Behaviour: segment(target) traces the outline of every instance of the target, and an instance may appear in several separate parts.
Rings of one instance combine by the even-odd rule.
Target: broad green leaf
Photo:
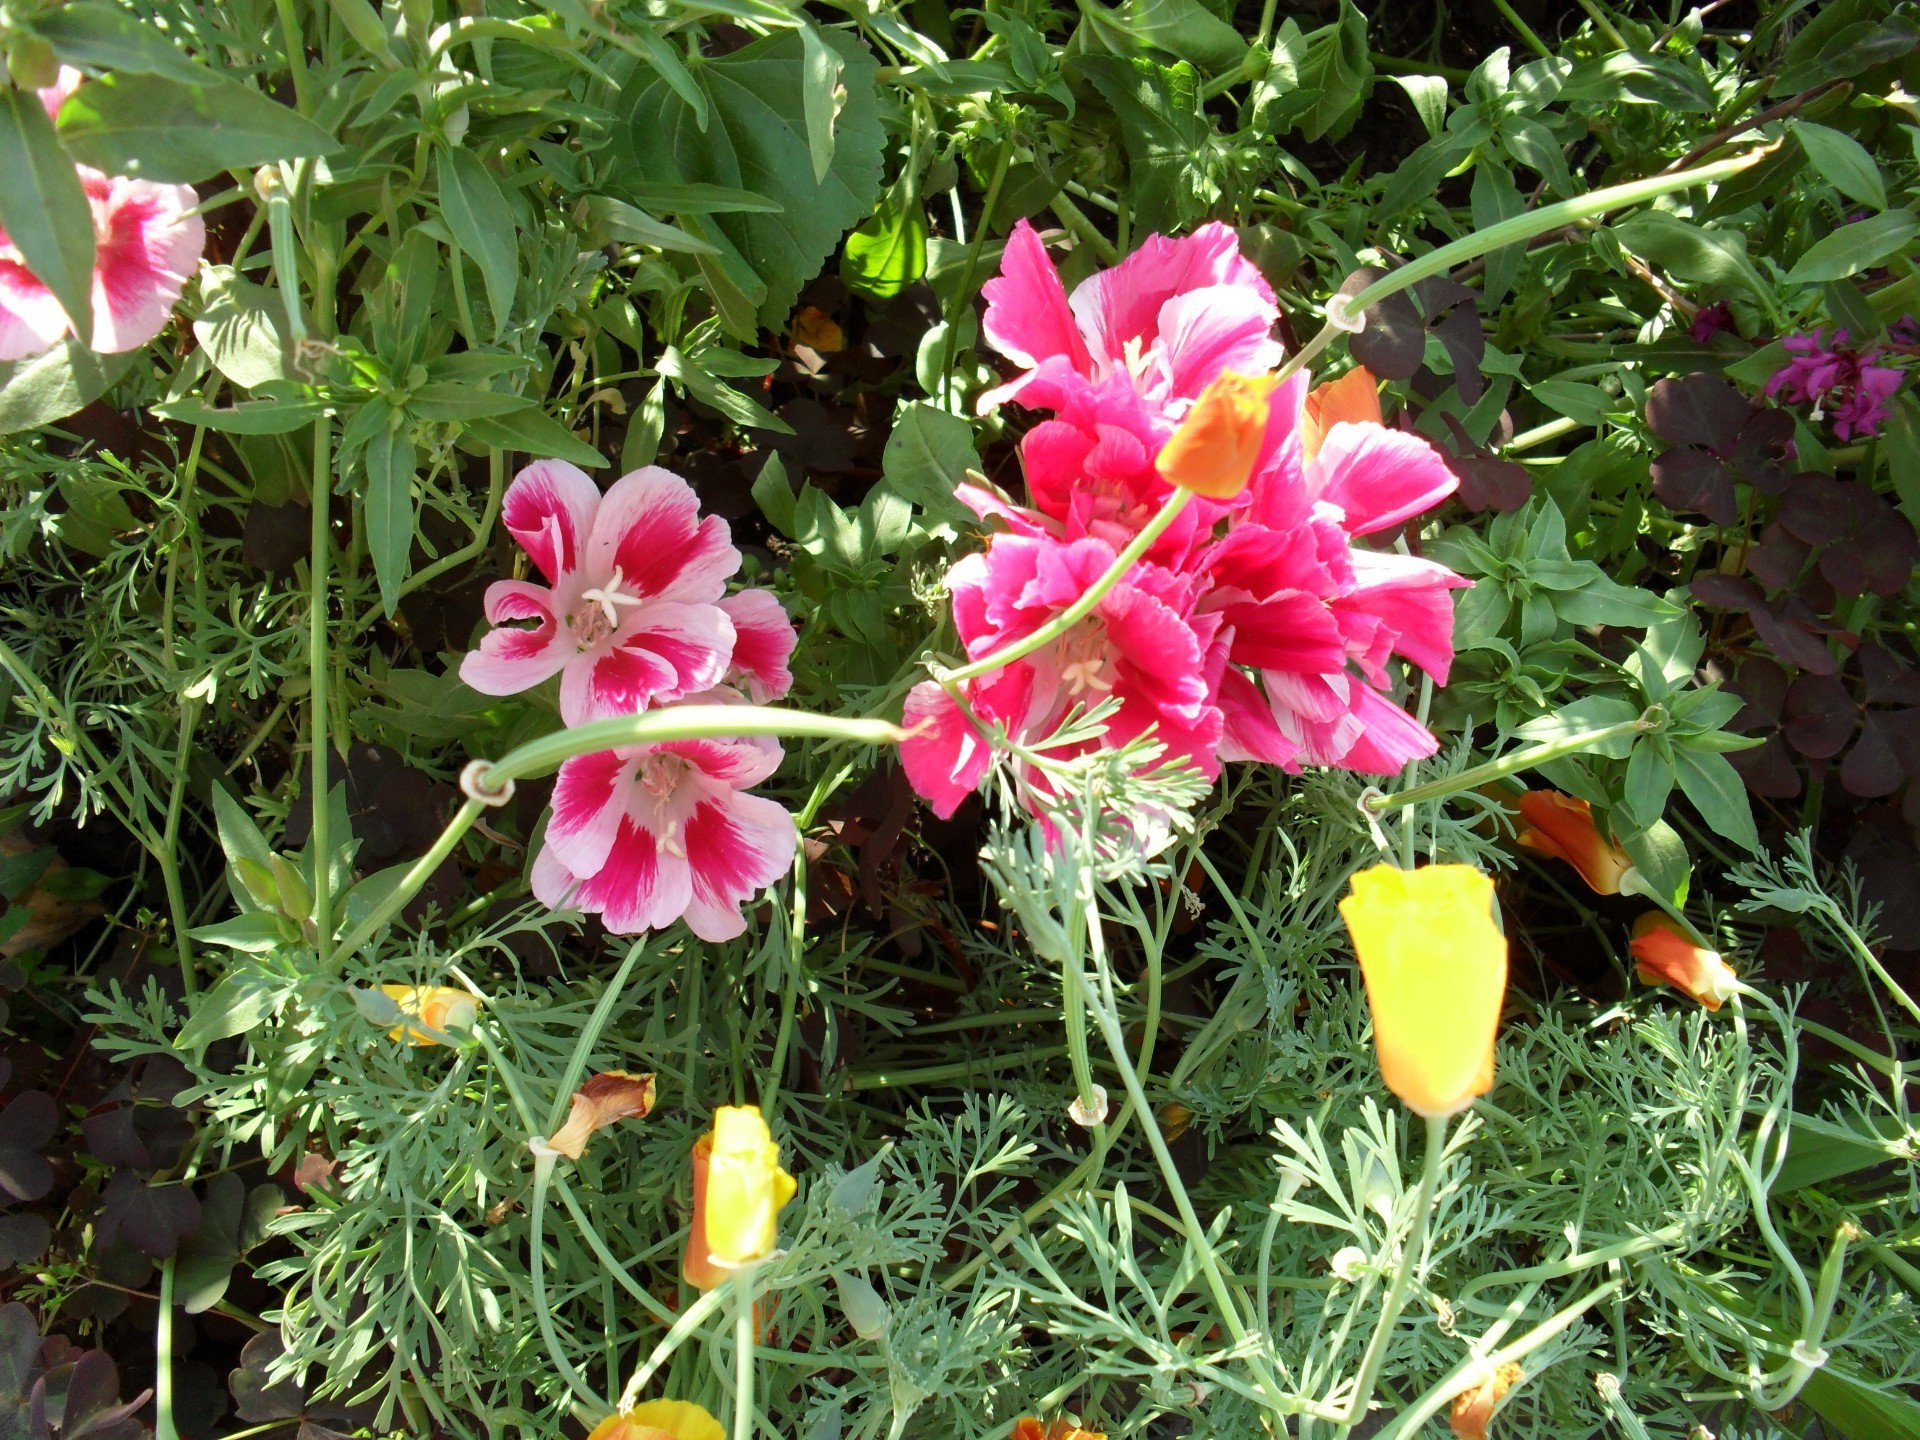
[[[1789,1133],[1788,1153],[1770,1192],[1777,1195],[1905,1158],[1904,1131],[1891,1116],[1878,1119],[1885,1133],[1875,1134],[1872,1130],[1796,1115]]]
[[[291,991],[279,979],[255,971],[235,970],[192,1002],[190,1015],[173,1041],[181,1051],[196,1052],[215,1041],[244,1033],[275,1015]]]
[[[773,328],[783,323],[802,285],[815,276],[845,232],[872,212],[880,187],[882,141],[874,77],[876,63],[857,37],[836,30],[818,31],[819,42],[839,59],[845,99],[833,126],[831,163],[816,181],[808,117],[809,68],[807,42],[790,29],[699,64],[692,78],[707,99],[710,120],[703,134],[694,108],[662,78],[629,86],[623,149],[627,161],[610,176],[611,187],[638,198],[646,186],[708,186],[760,195],[782,207],[778,214],[738,210],[706,215],[698,227],[683,219],[684,229],[720,247],[722,255],[699,257],[703,275],[726,281],[714,291],[730,333],[751,338],[754,320]]]
[[[1895,1389],[1872,1385],[1842,1367],[1830,1363],[1810,1376],[1799,1397],[1820,1416],[1825,1429],[1846,1440],[1920,1440],[1920,1404]]]
[[[183,424],[203,426],[223,433],[250,435],[273,435],[290,433],[320,418],[329,409],[329,402],[317,399],[271,397],[241,402],[231,407],[213,407],[191,395],[152,406],[154,413],[164,419]]]
[[[1746,788],[1739,775],[1722,754],[1688,748],[1676,742],[1672,748],[1675,778],[1681,790],[1700,813],[1711,831],[1754,853],[1759,850],[1759,841]]]
[[[192,85],[158,75],[115,74],[84,82],[62,107],[58,131],[70,154],[81,162],[110,173],[134,174],[163,183],[192,183],[228,169],[249,169],[270,161],[330,154],[340,145],[329,133],[299,113],[233,80]]]
[[[1843,132],[1800,119],[1793,125],[1793,133],[1816,170],[1831,184],[1849,198],[1884,211],[1888,202],[1884,183],[1877,164],[1861,144]]]
[[[0,90],[0,187],[0,226],[19,253],[20,262],[53,293],[81,338],[93,336],[92,296],[95,259],[95,234],[92,208],[72,159],[64,152],[52,122],[34,91],[22,88]]]
[[[748,191],[710,184],[658,185],[623,182],[623,189],[636,204],[650,210],[673,214],[698,214],[748,212],[778,214],[784,207],[777,201]]]
[[[769,453],[752,487],[752,495],[768,522],[779,532],[789,538],[796,537],[796,498],[784,465],[777,453]]]
[[[1247,42],[1233,26],[1227,24],[1196,0],[1127,0],[1118,13],[1119,25],[1129,37],[1210,72],[1224,72],[1240,64],[1249,51]]]
[[[1744,234],[1699,226],[1663,211],[1642,210],[1611,228],[1613,236],[1631,253],[1651,263],[1656,269],[1684,282],[1713,287],[1742,286],[1764,305],[1771,302],[1771,287],[1757,272],[1747,254]]]
[[[1198,187],[1205,179],[1195,160],[1210,143],[1213,129],[1202,111],[1196,72],[1186,61],[1167,68],[1144,57],[1123,58],[1092,55],[1074,57],[1071,71],[1085,78],[1110,106],[1119,125],[1128,163],[1130,198],[1136,223],[1144,230],[1172,231],[1200,212],[1202,205]]]
[[[466,436],[483,444],[532,456],[563,459],[588,468],[604,467],[607,462],[595,449],[578,439],[563,425],[534,407],[499,416],[483,417],[467,422],[463,428]]]
[[[217,370],[231,382],[246,389],[287,378],[287,349],[283,334],[286,313],[278,294],[237,274],[230,266],[204,266],[201,276],[202,311],[193,324],[194,335]]]
[[[330,8],[362,49],[385,65],[392,65],[394,61],[392,45],[378,13],[369,0],[329,0]]]
[[[1622,847],[1631,859],[1643,885],[1676,905],[1684,904],[1690,873],[1690,864],[1685,844],[1675,830],[1661,819],[1643,829],[1616,834]]]
[[[742,392],[714,377],[703,363],[708,355],[717,356],[728,352],[713,350],[691,358],[675,347],[668,346],[656,362],[657,373],[680,383],[686,391],[741,424],[785,434],[793,433],[789,425],[763,408]]]
[[[1638,718],[1640,711],[1629,702],[1614,697],[1594,695],[1571,702],[1552,713],[1529,722],[1515,730],[1515,737],[1534,742],[1557,742],[1571,739],[1580,734],[1613,726]],[[1623,734],[1588,746],[1585,752],[1623,760],[1630,752],[1635,736]]]
[[[973,514],[955,498],[955,487],[964,480],[965,472],[979,464],[971,427],[966,421],[926,402],[915,402],[898,408],[883,456],[884,481],[895,494],[917,505],[938,521],[964,523]]]
[[[10,363],[0,363],[0,436],[45,425],[67,416],[100,397],[134,363],[135,353],[96,355],[71,336],[43,354]]]
[[[1901,511],[1920,530],[1920,409],[1911,395],[1901,397],[1894,407],[1888,425],[1889,443],[1877,448],[1886,458],[1890,476]]]
[[[33,19],[32,29],[51,44],[63,63],[106,71],[153,74],[190,84],[219,83],[217,74],[182,54],[162,32],[129,12],[97,0],[76,0]]]
[[[508,414],[529,408],[533,402],[527,397],[500,393],[450,381],[431,381],[413,390],[406,406],[407,413],[425,420],[443,423],[459,423],[481,418]]]
[[[462,148],[441,150],[437,164],[440,209],[457,246],[479,266],[494,319],[494,337],[497,341],[509,322],[519,274],[517,234],[511,209],[492,174],[478,157]]]
[[[259,910],[210,925],[198,927],[188,932],[189,938],[199,944],[214,945],[247,953],[267,953],[287,943],[287,936],[281,930],[286,918],[274,912]]]
[[[1920,221],[1911,210],[1897,209],[1841,227],[1808,249],[1785,275],[1789,283],[1809,284],[1846,278],[1882,261],[1920,234]]]
[[[917,201],[899,206],[884,200],[879,210],[846,238],[840,274],[850,288],[867,297],[882,300],[892,299],[925,275],[927,231],[924,211]]]
[[[254,897],[232,868],[244,859],[270,875],[271,850],[264,836],[240,802],[220,783],[210,787],[219,842],[229,867],[229,884],[237,903],[244,912],[258,907]]]
[[[707,241],[696,238],[679,228],[656,219],[638,208],[611,197],[595,196],[586,202],[589,216],[603,226],[613,238],[631,243],[650,245],[659,249],[699,255],[719,254],[718,248]]]
[[[1372,83],[1373,69],[1368,50],[1366,16],[1349,0],[1340,0],[1339,13],[1333,22],[1306,34],[1298,66],[1298,89],[1275,103],[1268,118],[1280,128],[1293,130],[1307,140],[1340,139],[1356,120]]]
[[[1660,737],[1646,734],[1636,742],[1628,759],[1623,792],[1623,803],[1634,824],[1643,830],[1661,819],[1674,782],[1673,765],[1664,753]]]
[[[1439,135],[1445,123],[1448,86],[1445,78],[1435,75],[1392,75],[1392,79],[1405,91],[1431,137]]]
[[[367,480],[364,505],[368,544],[384,608],[389,617],[395,612],[408,569],[416,516],[413,483],[416,460],[415,448],[399,429],[388,428],[368,442],[363,457]]]

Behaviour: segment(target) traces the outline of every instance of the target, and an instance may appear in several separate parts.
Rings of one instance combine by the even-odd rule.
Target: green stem
[[[1523,41],[1540,57],[1551,59],[1554,53],[1542,41],[1539,37],[1514,10],[1508,0],[1493,0],[1494,6],[1513,28]]]
[[[330,535],[329,516],[331,488],[331,423],[323,417],[315,425],[311,487],[308,658],[311,721],[310,848],[312,854],[316,969],[325,974],[329,969],[332,928],[331,895],[331,840],[329,828],[328,752],[331,744],[328,687],[330,661],[327,622]]]
[[[198,699],[183,699],[181,709],[173,779],[157,858],[167,898],[184,993],[192,997],[198,989],[191,945],[187,933],[191,926],[177,855],[179,833],[187,784],[186,777],[199,706]]]
[[[1025,638],[958,669],[936,675],[944,686],[955,687],[990,673],[1051,644],[1087,616],[1154,543],[1193,498],[1193,492],[1177,488],[1171,492],[1159,510],[1110,565],[1075,602]]]
[[[170,1256],[161,1264],[156,1329],[156,1371],[154,1389],[155,1417],[154,1440],[179,1440],[174,1416],[174,1398],[172,1364],[173,1334],[173,1301],[175,1281],[176,1257]]]
[[[1651,707],[1638,718],[1517,750],[1500,759],[1471,768],[1453,776],[1439,778],[1390,795],[1376,792],[1364,796],[1361,804],[1369,814],[1378,815],[1399,807],[1443,799],[1561,758],[1576,754],[1612,739],[1659,729],[1666,721],[1660,707]]]
[[[544,1252],[544,1222],[547,1194],[557,1154],[535,1152],[533,1190],[530,1207],[529,1236],[530,1275],[536,1321],[556,1370],[582,1402],[595,1409],[603,1408],[605,1402],[588,1385],[569,1360],[561,1345],[546,1292]]]
[[[755,1338],[753,1318],[753,1285],[756,1267],[750,1265],[734,1273],[733,1284],[736,1290],[734,1320],[736,1372],[732,1440],[751,1440],[753,1429],[753,1412],[755,1385]]]
[[[1013,145],[1010,137],[1001,144],[976,232],[968,247],[962,272],[945,316],[946,332],[942,340],[941,375],[942,402],[950,405],[952,394],[952,366],[957,347],[959,317],[972,297],[972,284],[983,245],[990,230],[992,218],[1012,159]]]
[[[1351,1395],[1344,1408],[1346,1418],[1338,1424],[1338,1434],[1344,1435],[1365,1416],[1393,1329],[1404,1306],[1414,1270],[1424,1250],[1445,1149],[1449,1116],[1426,1116],[1426,1152],[1421,1181],[1415,1201],[1412,1230],[1406,1241],[1380,1316],[1366,1350]]]

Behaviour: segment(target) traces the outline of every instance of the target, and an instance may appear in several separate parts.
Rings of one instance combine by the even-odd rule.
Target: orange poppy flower
[[[1711,1010],[1716,1010],[1739,989],[1736,976],[1718,952],[1701,947],[1679,930],[1666,915],[1650,911],[1636,921],[1629,947],[1640,982],[1649,985],[1669,984]]]
[[[610,1415],[589,1432],[587,1440],[725,1440],[725,1431],[717,1419],[700,1405],[688,1401],[657,1400],[640,1403],[631,1410]]]
[[[449,1032],[470,1030],[475,1022],[481,1002],[479,998],[467,991],[445,986],[410,986],[384,983],[377,988],[397,1005],[404,1019],[387,1032],[390,1039],[406,1038],[411,1045],[420,1046],[442,1044],[449,1036]]]
[[[1514,802],[1525,822],[1516,837],[1520,845],[1566,861],[1578,871],[1584,881],[1599,895],[1621,894],[1627,876],[1633,871],[1633,862],[1622,849],[1600,834],[1588,802],[1551,790],[1538,790],[1525,793]]]
[[[1037,1417],[1027,1416],[1016,1421],[1012,1433],[1011,1440],[1106,1440],[1105,1433],[1084,1430],[1063,1417],[1058,1417],[1044,1425]]]
[[[1249,377],[1225,370],[1205,388],[1155,460],[1156,471],[1171,484],[1209,499],[1224,500],[1238,495],[1250,481],[1267,427],[1270,409],[1269,398],[1277,382],[1269,376]]]
[[[1524,1370],[1518,1363],[1508,1362],[1498,1367],[1479,1387],[1462,1392],[1454,1398],[1449,1419],[1450,1429],[1457,1440],[1487,1440],[1488,1427],[1495,1413],[1511,1389],[1525,1378]]]
[[[1301,427],[1304,454],[1310,459],[1317,454],[1328,430],[1338,422],[1383,424],[1376,377],[1364,367],[1357,366],[1336,380],[1314,387],[1305,398]]]
[[[1352,893],[1339,904],[1361,966],[1374,1023],[1374,1038],[1383,1078],[1389,1089],[1415,1112],[1432,1118],[1453,1115],[1491,1088],[1494,1076],[1494,1044],[1507,976],[1507,945],[1496,921],[1492,880],[1470,865],[1438,864],[1407,872],[1384,863],[1352,876]]]

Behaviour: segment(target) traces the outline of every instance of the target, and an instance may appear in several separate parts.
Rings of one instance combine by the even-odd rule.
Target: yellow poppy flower
[[[590,1431],[587,1440],[725,1440],[725,1431],[716,1418],[701,1406],[693,1402],[669,1400],[653,1400],[636,1405],[632,1410],[610,1415]]]
[[[403,1016],[418,1021],[418,1025],[401,1022],[388,1032],[390,1039],[400,1039],[404,1034],[411,1045],[439,1045],[448,1032],[471,1029],[477,1018],[480,999],[467,991],[444,986],[411,986],[383,984],[378,988],[397,1005]]]
[[[1155,459],[1156,470],[1168,483],[1209,499],[1224,500],[1238,495],[1248,484],[1258,459],[1269,416],[1269,398],[1276,383],[1271,377],[1248,377],[1224,370],[1203,392]]]
[[[1507,947],[1495,918],[1492,880],[1470,865],[1431,865],[1411,872],[1382,864],[1352,876],[1352,893],[1339,903],[1364,976],[1382,1075],[1389,1089],[1415,1112],[1432,1118],[1454,1114],[1492,1087],[1494,1043],[1507,975]]]
[[[797,1193],[794,1178],[780,1166],[779,1146],[772,1141],[768,1126],[757,1108],[724,1106],[716,1110],[712,1132],[695,1146],[697,1202],[695,1224],[705,1232],[689,1236],[689,1255],[682,1271],[696,1284],[695,1274],[755,1262],[771,1254],[777,1246],[777,1214]],[[700,1265],[694,1253],[698,1241],[707,1264]],[[705,1180],[698,1174],[705,1146]]]

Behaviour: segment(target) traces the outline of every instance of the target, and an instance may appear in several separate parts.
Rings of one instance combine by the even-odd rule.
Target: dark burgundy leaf
[[[1816,474],[1803,474],[1793,478],[1778,516],[1779,523],[1793,535],[1811,545],[1829,544],[1855,529],[1846,486],[1830,477]]]
[[[1455,383],[1462,402],[1468,405],[1475,404],[1486,388],[1480,365],[1486,350],[1486,337],[1477,306],[1463,305],[1451,310],[1433,330],[1453,363]]]
[[[1748,551],[1745,561],[1747,570],[1769,590],[1777,591],[1792,588],[1798,580],[1812,551],[1810,546],[1795,537],[1777,522],[1768,525],[1762,532],[1760,544]]]
[[[1779,723],[1790,679],[1786,671],[1772,659],[1755,655],[1745,659],[1727,689],[1747,702],[1729,723],[1730,728],[1748,733],[1772,727]]]
[[[1403,291],[1364,311],[1365,328],[1349,337],[1349,349],[1354,358],[1378,376],[1395,379],[1410,379],[1424,363],[1425,325],[1411,298]],[[1354,272],[1343,282],[1339,293],[1351,296],[1385,275],[1386,271],[1368,266]]]
[[[20,1302],[10,1302],[0,1307],[0,1436],[26,1435],[30,1396],[41,1371],[41,1337],[32,1313]]]
[[[1732,384],[1711,374],[1695,373],[1680,377],[1661,379],[1648,392],[1646,415],[1651,431],[1674,445],[1703,447],[1710,451],[1727,451],[1733,446],[1754,409]]]
[[[1895,793],[1906,780],[1906,772],[1894,752],[1878,715],[1869,711],[1863,722],[1859,738],[1842,761],[1839,771],[1840,783],[1849,793],[1862,798],[1879,798]]]
[[[1909,776],[1920,781],[1920,710],[1868,711],[1879,734],[1883,736]]]
[[[82,1129],[89,1153],[105,1165],[138,1169],[147,1169],[153,1164],[147,1147],[134,1125],[135,1107],[131,1105],[118,1105],[87,1115],[82,1122]]]
[[[59,1121],[58,1108],[51,1096],[39,1091],[29,1091],[13,1099],[0,1114],[0,1188],[22,1202],[42,1199],[52,1189],[53,1177],[51,1168],[38,1152],[51,1140]]]
[[[1532,493],[1531,473],[1515,462],[1485,457],[1467,457],[1452,460],[1451,467],[1460,479],[1458,498],[1470,510],[1510,512],[1526,504]]]
[[[51,1238],[51,1227],[42,1216],[29,1212],[0,1216],[0,1268],[10,1268],[34,1263],[45,1253]]]
[[[146,1401],[152,1392],[145,1390],[131,1401],[122,1403],[119,1398],[119,1377],[113,1361],[103,1350],[86,1350],[76,1362],[66,1385],[60,1440],[136,1440],[145,1430],[131,1417]]]
[[[1834,543],[1819,558],[1820,571],[1839,594],[1851,596],[1869,593],[1884,596],[1898,595],[1912,579],[1916,561],[1920,559],[1920,549],[1915,546],[1913,532],[1902,516],[1890,512],[1878,524]]]
[[[230,1372],[228,1384],[235,1401],[236,1417],[243,1421],[258,1424],[299,1417],[305,1410],[305,1389],[290,1378],[272,1384],[268,1378],[269,1370],[284,1348],[279,1336],[271,1332],[263,1332],[251,1338],[242,1349],[240,1356],[241,1367]]]
[[[193,1232],[200,1220],[200,1204],[187,1185],[150,1185],[132,1170],[117,1170],[102,1196],[102,1209],[96,1234],[104,1241],[120,1236],[137,1249],[154,1258],[163,1258],[176,1252],[183,1237]]]
[[[1839,668],[1823,637],[1831,628],[1820,623],[1806,606],[1790,598],[1774,606],[1756,608],[1749,613],[1756,631],[1778,658],[1803,670],[1820,675],[1834,675]]]
[[[1801,790],[1801,777],[1786,743],[1779,735],[1773,735],[1760,748],[1730,753],[1727,758],[1754,794],[1771,799],[1787,799],[1798,795]]]
[[[1742,610],[1764,603],[1764,592],[1752,581],[1740,576],[1735,576],[1713,571],[1707,571],[1695,575],[1688,587],[1694,599],[1700,603],[1717,609]]]
[[[1732,451],[1727,457],[1740,477],[1759,491],[1770,494],[1782,493],[1788,482],[1786,467],[1788,446],[1793,436],[1793,419],[1786,411],[1768,408],[1754,410],[1741,429]]]
[[[1859,712],[1845,684],[1833,675],[1803,674],[1794,680],[1787,693],[1785,705],[1785,735],[1798,751],[1810,759],[1828,759],[1838,754],[1852,734]]]
[[[1731,476],[1722,462],[1708,451],[1693,446],[1682,446],[1668,451],[1653,460],[1651,465],[1654,493],[1669,508],[1678,512],[1697,512],[1722,525],[1735,525],[1740,518]]]
[[[1856,654],[1865,684],[1865,698],[1870,704],[1903,705],[1920,705],[1920,673],[1910,668],[1891,652],[1879,645],[1865,644]]]
[[[281,505],[268,505],[257,502],[249,507],[243,527],[241,555],[246,565],[268,574],[290,574],[310,553],[311,516],[309,505],[291,501]]]

